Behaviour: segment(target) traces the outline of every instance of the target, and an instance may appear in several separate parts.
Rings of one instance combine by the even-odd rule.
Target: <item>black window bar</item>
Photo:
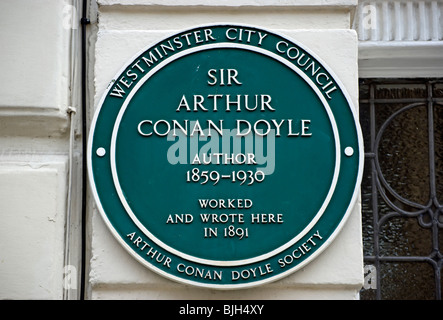
[[[359,111],[365,146],[365,166],[362,187],[362,222],[365,275],[365,282],[360,294],[360,299],[434,299],[441,300],[443,283],[442,277],[443,223],[443,79],[360,79]]]

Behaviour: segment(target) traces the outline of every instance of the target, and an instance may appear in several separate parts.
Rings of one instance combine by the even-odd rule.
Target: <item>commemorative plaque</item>
[[[318,57],[296,41],[271,31],[244,25],[217,24],[197,27],[174,34],[146,48],[128,62],[110,83],[102,98],[92,123],[88,148],[88,167],[91,185],[99,211],[114,236],[142,264],[170,279],[205,287],[227,289],[254,286],[281,278],[301,268],[321,253],[339,232],[351,211],[357,196],[361,177],[363,153],[360,130],[352,103],[340,81]]]

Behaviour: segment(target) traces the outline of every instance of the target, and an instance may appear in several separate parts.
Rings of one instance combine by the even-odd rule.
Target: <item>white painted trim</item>
[[[180,7],[191,6],[231,7],[240,7],[244,6],[261,7],[269,6],[276,7],[312,7],[316,6],[329,7],[353,7],[357,5],[358,1],[356,0],[282,0],[278,1],[274,0],[226,0],[222,1],[206,0],[97,0],[97,2],[100,6],[119,5],[129,6],[133,5],[152,6]]]
[[[443,41],[392,41],[388,42],[380,41],[359,42],[359,56],[358,61],[360,78],[382,77],[383,78],[395,78],[399,77],[403,78],[432,77],[443,77]]]

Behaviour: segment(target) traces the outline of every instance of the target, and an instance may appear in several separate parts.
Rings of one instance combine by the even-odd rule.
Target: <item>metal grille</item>
[[[441,300],[443,283],[442,277],[443,249],[443,79],[416,79],[410,80],[364,79],[360,81],[360,120],[363,132],[365,147],[365,166],[362,187],[362,206],[365,283],[360,293],[361,299],[436,299]]]

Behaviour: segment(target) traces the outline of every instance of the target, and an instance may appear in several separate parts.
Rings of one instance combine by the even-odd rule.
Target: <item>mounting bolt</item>
[[[77,111],[78,110],[74,107],[70,106],[67,108],[67,113],[70,114],[75,114]]]

